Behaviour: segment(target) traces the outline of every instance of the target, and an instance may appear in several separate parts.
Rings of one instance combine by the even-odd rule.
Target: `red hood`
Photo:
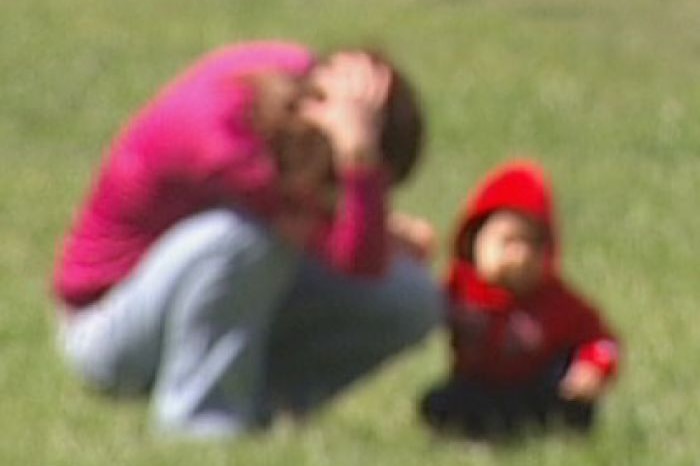
[[[497,210],[506,209],[524,213],[544,225],[548,240],[545,276],[552,277],[557,275],[559,240],[557,235],[551,186],[543,168],[534,162],[527,160],[515,160],[498,167],[488,174],[469,196],[460,217],[454,243],[453,258],[450,274],[447,278],[449,287],[455,298],[466,293],[471,301],[492,307],[499,308],[507,307],[514,297],[503,289],[486,284],[478,278],[472,264],[471,253],[466,256],[460,254],[460,245],[466,241],[471,242],[475,231],[487,216]],[[470,284],[464,287],[464,283]]]
[[[488,174],[468,198],[458,225],[457,234],[455,240],[455,256],[459,256],[459,245],[466,241],[472,241],[471,237],[478,226],[487,216],[497,210],[511,210],[523,213],[533,218],[544,225],[547,235],[550,260],[552,264],[557,262],[559,240],[557,235],[551,186],[543,169],[533,161],[525,160],[517,160],[501,165]],[[466,261],[471,262],[471,257],[463,257]]]

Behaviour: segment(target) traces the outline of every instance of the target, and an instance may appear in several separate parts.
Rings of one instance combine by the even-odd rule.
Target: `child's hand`
[[[344,52],[332,56],[328,63],[319,65],[312,75],[312,82],[317,88],[320,98],[305,102],[302,106],[302,114],[307,120],[321,129],[330,139],[338,165],[342,167],[352,167],[378,164],[379,160],[379,140],[382,129],[386,101],[388,96],[391,79],[391,72],[387,66],[377,63],[366,53],[358,52]]]
[[[592,402],[599,398],[603,393],[605,386],[603,374],[600,369],[591,363],[578,361],[572,364],[560,383],[559,390],[560,396],[565,399],[575,401]]]
[[[414,257],[420,260],[428,261],[434,257],[436,246],[436,239],[435,232],[431,224],[425,220],[402,213],[396,212],[392,212],[388,218],[388,229],[393,240],[397,245],[405,250]]]

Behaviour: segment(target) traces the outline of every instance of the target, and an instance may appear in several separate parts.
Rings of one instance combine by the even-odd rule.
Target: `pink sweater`
[[[263,219],[271,220],[282,206],[277,189],[278,173],[261,140],[250,129],[247,117],[253,97],[251,89],[235,77],[270,68],[295,75],[306,73],[313,64],[313,56],[304,47],[286,43],[261,42],[226,47],[205,57],[164,88],[127,126],[113,143],[89,196],[73,227],[65,240],[55,271],[54,288],[58,297],[71,308],[80,308],[93,302],[126,277],[153,243],[176,222],[203,210],[224,206],[242,208]],[[338,269],[351,273],[374,274],[382,270],[386,248],[386,235],[384,226],[386,178],[379,169],[340,174],[343,196],[338,216],[319,226],[309,249]]]

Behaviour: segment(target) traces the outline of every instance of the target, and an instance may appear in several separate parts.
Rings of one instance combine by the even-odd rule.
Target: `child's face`
[[[476,270],[481,279],[491,284],[503,287],[518,295],[526,294],[537,286],[540,282],[543,274],[545,254],[541,229],[536,222],[525,216],[516,212],[503,210],[491,214],[476,233],[473,245],[473,257]]]

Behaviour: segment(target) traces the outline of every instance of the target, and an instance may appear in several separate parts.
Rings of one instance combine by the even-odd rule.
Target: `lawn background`
[[[700,3],[689,0],[369,0],[231,0],[171,1],[5,0],[0,5],[0,280],[0,465],[187,465],[194,464],[365,465],[591,465],[697,464],[700,460],[700,340],[698,298],[700,220],[694,193],[700,176]],[[626,344],[622,376],[608,400],[596,434],[586,440],[559,435],[498,448],[433,438],[415,421],[413,399],[446,369],[443,334],[435,332],[424,345],[400,357],[300,427],[283,420],[268,433],[236,441],[204,445],[160,441],[148,433],[146,408],[141,404],[114,404],[85,393],[61,364],[52,346],[53,324],[48,285],[56,245],[99,162],[101,152],[119,125],[165,80],[204,51],[237,39],[291,37],[323,50],[347,44],[380,44],[408,73],[419,87],[430,124],[430,140],[420,174],[396,196],[397,206],[433,220],[444,242],[450,236],[453,217],[467,190],[489,167],[515,153],[531,154],[550,169],[559,198],[567,277],[601,304]],[[442,253],[433,269],[438,276],[445,257]]]

